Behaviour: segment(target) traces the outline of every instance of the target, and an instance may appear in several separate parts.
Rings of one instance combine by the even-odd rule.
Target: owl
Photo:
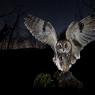
[[[28,29],[32,36],[36,37],[34,38],[36,39],[46,45],[46,44],[50,46],[54,52],[54,57],[52,59],[54,63],[60,71],[65,72],[67,72],[72,66],[73,63],[74,65],[79,58],[80,60],[80,51],[82,51],[86,45],[93,41],[95,41],[95,15],[88,16],[79,21],[75,21],[71,22],[66,31],[65,36],[66,39],[62,40],[59,40],[57,34],[57,33],[54,28],[52,24],[48,21],[46,21],[37,17],[30,15],[28,15],[28,16],[23,19],[25,19],[24,23],[27,29]]]

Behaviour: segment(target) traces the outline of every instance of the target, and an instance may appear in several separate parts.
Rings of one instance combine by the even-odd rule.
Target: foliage
[[[38,74],[34,81],[33,87],[36,88],[52,88],[50,87],[59,88],[83,88],[83,84],[73,76],[71,72],[67,72],[65,73],[57,71],[57,73],[56,71],[53,75],[47,74],[42,73]]]
[[[41,74],[37,75],[36,79],[34,81],[33,87],[40,88],[55,87],[54,82],[51,78],[51,75],[49,74],[39,73]]]

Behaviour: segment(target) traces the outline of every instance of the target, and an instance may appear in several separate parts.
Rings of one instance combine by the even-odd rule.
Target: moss
[[[71,72],[67,72],[65,73],[57,71],[57,73],[56,71],[53,75],[47,74],[42,73],[38,74],[34,81],[33,87],[36,88],[53,88],[51,87],[58,88],[83,88],[83,84],[73,76]]]
[[[34,81],[33,87],[36,88],[34,87],[39,88],[44,88],[51,87],[55,87],[54,82],[53,84],[54,80],[51,79],[51,75],[49,74],[40,73],[39,76],[38,74]]]

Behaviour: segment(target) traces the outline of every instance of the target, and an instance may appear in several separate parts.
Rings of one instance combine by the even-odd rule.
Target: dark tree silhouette
[[[80,0],[83,4],[85,6],[91,10],[92,10],[93,13],[95,13],[95,1],[93,0],[88,0],[88,2],[85,0]]]
[[[2,14],[1,13],[0,18],[3,17],[8,16],[15,12],[16,8],[13,9],[13,10],[7,13]]]
[[[13,43],[12,37],[14,32],[18,25],[20,16],[21,15],[17,14],[16,20],[12,29],[9,39],[7,47],[7,49],[11,47],[9,46],[11,46],[12,49]],[[10,44],[11,44],[11,45],[10,45]]]

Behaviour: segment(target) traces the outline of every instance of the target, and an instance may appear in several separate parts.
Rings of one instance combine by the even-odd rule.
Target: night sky
[[[50,21],[54,26],[57,32],[60,32],[66,29],[69,24],[74,20],[79,20],[84,17],[90,14],[92,14],[92,10],[89,8],[88,7],[89,4],[93,4],[90,6],[94,6],[95,5],[95,1],[93,0],[2,0],[2,2],[0,2],[0,15],[7,13],[11,11],[15,8],[17,13],[21,13],[24,12],[24,14],[22,14],[21,18],[22,20],[21,21],[23,25],[23,19],[26,15],[31,13],[31,14],[39,17]],[[12,23],[11,22],[15,20],[15,15],[13,15],[9,17],[4,17],[0,18],[1,21],[3,18],[4,22]],[[83,1],[87,2],[86,3],[86,5],[85,5]]]
[[[27,38],[31,37],[27,31],[28,31],[25,26],[24,23],[24,17],[25,17],[29,14],[36,16],[51,22],[55,28],[56,30],[56,32],[60,32],[64,31],[73,20],[79,20],[93,13],[92,7],[93,8],[95,13],[95,0],[0,0],[0,31],[2,27],[5,23],[12,25],[15,23],[18,13],[20,16],[19,22],[18,25],[16,33],[15,31],[14,34],[17,41],[19,37],[20,38]],[[5,58],[3,53],[0,52],[0,55],[4,56],[0,60],[2,61],[4,70],[3,68],[2,73],[5,69],[5,71],[3,75],[6,76],[4,81],[5,85],[7,83],[9,83],[6,88],[9,88],[10,83],[12,84],[11,88],[17,85],[16,89],[17,88],[21,89],[31,89],[32,84],[31,81],[34,77],[33,76],[32,74],[36,75],[35,74],[37,73],[44,68],[44,70],[48,70],[50,73],[51,71],[50,70],[57,69],[53,63],[52,62],[52,58],[53,52],[47,52],[51,50],[46,49],[44,53],[44,50],[43,52],[38,50],[37,52],[31,49],[24,51],[26,52],[21,51],[21,56],[18,49],[18,51],[13,51],[12,50],[12,54],[9,50],[10,53],[8,55],[8,52]],[[85,51],[81,52],[81,56],[82,55],[84,56],[79,60],[78,60],[76,65],[74,65],[72,70],[80,81],[82,80],[86,83],[88,80],[88,78],[93,79],[93,71],[91,70],[95,70],[95,68],[93,69],[92,69],[95,62],[94,58],[95,56],[95,43],[93,44],[88,46],[88,49],[86,46]],[[16,55],[18,56],[16,57],[11,55],[11,54]],[[12,10],[14,12],[10,14],[9,14]],[[5,74],[8,73],[8,78]],[[34,56],[33,60],[30,59]],[[91,81],[94,86],[92,79]],[[41,65],[38,63],[42,63]],[[89,74],[87,73],[92,72]],[[91,55],[94,54],[94,56]],[[17,76],[17,79],[14,79],[16,78]],[[4,83],[3,86],[5,86]],[[10,15],[5,15],[8,14]],[[8,62],[3,62],[6,61]],[[85,71],[84,69],[85,66]],[[9,81],[8,79],[9,76]],[[20,81],[19,79],[20,76]],[[18,85],[20,84],[21,86]],[[19,57],[18,55],[19,53]],[[40,55],[40,59],[39,57]],[[36,63],[35,61],[36,59]],[[12,69],[11,67],[12,65]],[[90,65],[90,69],[89,67]],[[31,68],[32,66],[32,70]],[[10,73],[10,77],[9,75]],[[14,74],[14,78],[13,77]]]

